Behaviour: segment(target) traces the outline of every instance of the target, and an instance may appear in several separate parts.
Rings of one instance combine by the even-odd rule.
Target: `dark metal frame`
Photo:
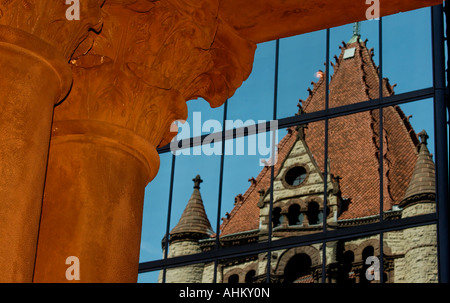
[[[322,283],[326,283],[326,242],[365,236],[380,235],[380,252],[383,252],[383,233],[403,229],[433,224],[437,224],[438,262],[439,282],[449,283],[450,264],[449,249],[448,163],[447,134],[448,89],[446,85],[444,19],[444,5],[438,5],[431,8],[433,63],[433,87],[422,89],[383,98],[381,84],[378,99],[371,100],[334,108],[328,108],[329,88],[329,71],[330,29],[326,30],[326,105],[324,110],[281,119],[278,119],[278,128],[281,129],[302,124],[319,121],[325,121],[325,159],[327,159],[328,147],[328,123],[329,119],[366,111],[379,109],[381,118],[385,107],[430,98],[434,98],[436,189],[437,213],[416,216],[397,220],[383,220],[383,178],[380,177],[380,212],[379,221],[375,223],[335,230],[326,230],[326,220],[323,220],[323,231],[319,233],[273,240],[271,236],[272,232],[271,215],[269,215],[269,233],[267,241],[244,245],[224,248],[220,246],[220,221],[222,198],[224,155],[225,144],[222,144],[222,153],[220,165],[220,174],[215,247],[212,251],[191,255],[168,258],[168,241],[164,241],[165,245],[164,259],[139,264],[139,273],[143,273],[158,270],[163,270],[163,282],[165,282],[166,269],[191,264],[207,262],[214,262],[214,283],[216,282],[218,262],[222,259],[244,256],[260,253],[268,253],[268,261],[272,251],[318,243],[322,243],[323,250],[322,271]],[[215,143],[222,142],[242,136],[248,136],[262,130],[271,131],[269,123],[263,123],[254,128],[233,129],[213,134]],[[276,43],[273,120],[277,119],[279,39]],[[172,201],[174,174],[176,156],[172,156],[172,161],[167,223],[166,230],[166,240],[169,234]],[[178,146],[191,147],[201,145],[203,141],[210,134],[180,141]],[[379,20],[379,49],[380,83],[382,83],[382,18]],[[272,212],[273,196],[274,166],[271,170],[270,205],[270,213]],[[270,262],[267,261],[266,282],[270,282]],[[227,104],[224,105],[223,126],[227,118]],[[158,149],[159,153],[170,152],[170,146]],[[383,160],[380,156],[380,176],[383,174]],[[383,257],[380,253],[380,269],[383,273]],[[379,134],[383,132],[382,118],[380,119]],[[449,6],[446,2],[445,9],[446,14],[450,12]],[[450,76],[450,58],[447,72]],[[324,209],[326,209],[326,195],[324,199]],[[327,175],[327,166],[325,162],[324,169]],[[326,190],[327,183],[325,178],[324,185]],[[379,140],[382,149],[383,140]],[[446,32],[450,32],[449,25]],[[382,280],[384,275],[379,275]],[[447,26],[449,21],[447,17]]]

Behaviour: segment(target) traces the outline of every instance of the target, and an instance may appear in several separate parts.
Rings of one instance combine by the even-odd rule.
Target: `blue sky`
[[[391,84],[397,83],[395,90],[397,94],[432,86],[431,25],[429,8],[383,17],[383,76],[390,79]],[[311,81],[318,81],[314,74],[320,69],[325,70],[326,31],[319,31],[280,40],[279,80],[277,118],[289,117],[296,113],[298,100],[307,98]],[[258,44],[252,73],[249,78],[228,102],[228,120],[271,120],[273,116],[275,41]],[[191,152],[191,156],[179,155],[176,160],[171,223],[171,229],[176,225],[193,191],[193,178],[198,174],[202,176],[201,192],[207,214],[215,230],[216,224],[220,163],[220,156],[194,156]],[[161,167],[157,177],[147,186],[145,199],[140,262],[156,260],[162,258],[161,241],[165,233],[168,204],[172,153],[160,154]],[[248,178],[256,177],[261,169],[259,155],[225,156],[221,217],[232,210],[235,196],[246,191],[249,186]],[[412,115],[411,122],[417,133],[424,129],[429,133],[429,148],[432,154],[434,150],[433,109],[432,100],[423,100],[401,106],[406,115]],[[211,109],[205,100],[199,99],[188,102],[189,117],[187,122],[192,124],[193,112],[201,112],[202,122],[211,119],[222,121],[223,107]],[[341,41],[347,42],[352,36],[353,24],[330,29],[330,57],[339,56]],[[361,39],[368,39],[368,48],[374,48],[375,53],[374,60],[378,65],[378,21],[366,21],[361,24]],[[141,274],[138,282],[157,282],[158,272]],[[282,139],[286,132],[280,129],[278,139]]]

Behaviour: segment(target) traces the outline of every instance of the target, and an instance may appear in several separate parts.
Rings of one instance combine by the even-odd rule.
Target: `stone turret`
[[[201,249],[199,244],[199,240],[210,237],[213,233],[211,225],[206,213],[200,191],[200,185],[203,181],[198,174],[194,180],[194,190],[182,215],[177,225],[170,232],[168,258],[200,253]],[[202,276],[204,264],[200,263],[173,269],[168,269],[166,273],[166,282],[171,283],[198,283],[202,282]]]
[[[405,271],[404,280],[399,280],[396,282],[416,283],[437,282],[437,250],[436,225],[427,225],[403,230],[405,261]],[[419,152],[413,174],[403,200],[399,205],[403,208],[402,215],[403,218],[432,213],[436,212],[435,193],[435,166],[433,162],[432,157],[427,147],[428,134],[423,131],[418,134],[421,141],[419,148]],[[399,273],[398,278],[404,276]]]
[[[411,178],[403,200],[399,205],[404,209],[402,215],[403,218],[422,214],[435,212],[435,166],[427,146],[428,135],[424,130],[418,134],[421,141],[419,148],[419,152],[413,173]]]

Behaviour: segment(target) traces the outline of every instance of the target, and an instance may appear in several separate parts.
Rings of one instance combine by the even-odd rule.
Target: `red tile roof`
[[[314,283],[315,281],[312,274],[308,274],[310,275],[306,275],[298,278],[292,283]]]
[[[236,200],[236,203],[233,209],[229,214],[229,218],[224,220],[221,226],[221,236],[243,231],[255,230],[259,228],[259,209],[257,206],[260,196],[259,191],[262,190],[266,191],[270,186],[270,179],[271,171],[270,167],[266,166],[261,171],[258,176],[241,198]],[[282,159],[285,158],[296,141],[296,137],[297,132],[291,128],[286,136],[278,143],[278,160],[274,168],[275,176],[278,172],[282,163]]]
[[[348,209],[341,214],[339,219],[350,219],[378,214],[379,210],[379,113],[377,109],[360,113],[329,119],[328,154],[330,161],[330,172],[335,176],[339,176],[342,197],[351,199]],[[384,210],[390,210],[392,205],[400,203],[408,186],[417,158],[418,138],[403,112],[398,106],[383,108],[383,131],[384,163],[383,192]],[[334,73],[330,82],[329,106],[330,108],[378,98],[379,94],[379,81],[378,70],[372,59],[373,51],[367,49],[364,42],[356,42],[349,45],[344,44],[341,54],[334,65]],[[227,235],[259,228],[259,209],[257,205],[259,198],[259,191],[268,189],[270,185],[270,167],[265,167],[243,196],[237,202],[228,219],[224,219],[221,229],[222,235]],[[324,156],[324,126],[323,122],[310,123],[305,131],[305,139],[319,167],[323,172]],[[307,100],[303,102],[303,108],[306,113],[325,109],[325,83],[323,76],[313,87]],[[282,163],[297,139],[297,133],[292,127],[288,133],[280,142],[278,147],[279,159],[275,167],[275,177]],[[394,95],[393,88],[385,78],[383,84],[383,96]],[[343,58],[344,50],[355,47],[355,57],[348,59]]]

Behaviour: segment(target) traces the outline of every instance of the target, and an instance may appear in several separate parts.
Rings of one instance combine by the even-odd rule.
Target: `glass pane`
[[[384,233],[384,271],[387,276],[387,282],[394,283],[438,283],[437,252],[437,241],[436,226],[435,224]]]
[[[240,138],[227,140],[225,144],[224,174],[223,178],[222,211],[224,215],[222,219],[221,234],[222,245],[227,246],[241,245],[249,242],[253,242],[257,239],[262,240],[267,240],[267,228],[262,227],[260,213],[261,212],[260,203],[261,195],[265,196],[270,186],[271,169],[269,163],[273,158],[277,166],[280,161],[278,155],[278,150],[274,145],[272,148],[272,142],[277,144],[280,138],[278,128],[271,132],[258,132],[258,134]],[[244,153],[236,153],[241,149]],[[272,152],[276,153],[272,157]]]
[[[380,202],[379,153],[379,147],[376,143],[378,136],[379,125],[378,118],[378,109],[344,116],[338,118],[330,119],[328,131],[328,164],[331,184],[330,193],[335,202],[334,225],[338,228],[374,223],[379,221]]]
[[[327,283],[359,283],[363,284],[372,283],[378,283],[380,280],[380,275],[382,271],[380,267],[380,239],[379,235],[370,236],[333,241],[328,242],[326,247],[327,263]],[[383,245],[384,256],[389,249]],[[385,271],[385,281],[387,275]]]
[[[273,209],[272,218],[272,231],[273,239],[278,239],[295,236],[299,236],[323,231],[324,218],[330,219],[332,216],[330,211],[333,207],[331,199],[324,210],[324,162],[323,157],[324,143],[324,122],[321,121],[288,128],[286,134],[279,143],[279,158],[274,173]],[[265,204],[260,213],[262,223],[268,221],[270,195],[268,193],[263,200]]]
[[[273,116],[274,78],[275,66],[275,41],[271,41],[258,44],[253,65],[252,73],[249,77],[228,101],[228,119],[247,121],[249,118],[255,121],[262,120],[271,120]]]
[[[252,255],[247,255],[239,257],[230,258],[219,260],[218,264],[217,281],[219,283],[228,283],[232,284],[241,283],[245,283],[249,284],[256,283],[265,282],[264,264],[263,257],[266,254],[256,254]]]
[[[278,250],[271,253],[271,273],[270,278],[272,283],[283,283],[287,284],[296,283],[321,283],[322,267],[322,243],[319,243],[310,245],[294,247],[288,249]]]
[[[170,238],[174,245],[169,244],[169,257],[192,254],[198,253],[202,251],[198,242],[203,239],[207,239],[213,236],[216,230],[217,204],[218,196],[220,161],[220,154],[210,154],[205,150],[211,148],[207,145],[203,145],[197,147],[180,150],[180,154],[176,158],[176,163],[174,181],[173,202],[172,206]],[[196,245],[182,250],[173,248],[177,242],[191,241],[195,239]],[[217,151],[221,150],[221,142],[211,144],[213,150],[216,150],[214,146],[218,146]]]
[[[379,77],[377,67],[379,63],[377,52],[379,50],[378,21],[371,20],[342,26],[330,30],[330,63],[333,68],[329,70],[331,76],[329,85],[330,89],[329,104],[330,108],[337,107],[378,98],[379,94]]]
[[[280,40],[280,48],[278,88],[278,96],[277,119],[293,116],[298,112],[297,105],[300,100],[310,100],[310,94],[317,91],[322,83],[321,72],[325,71],[324,63],[326,60],[326,30],[314,32],[286,38]],[[322,101],[320,106],[312,106],[308,111],[309,112],[325,109],[324,104]],[[323,95],[315,98],[323,98]]]
[[[383,77],[389,78],[392,84],[396,83],[395,91],[397,94],[409,91],[430,87],[433,85],[432,70],[432,50],[431,27],[431,16],[429,7],[421,9],[383,17]]]
[[[386,219],[395,219],[436,212],[435,196],[435,168],[433,155],[434,147],[433,101],[429,99],[385,108],[383,110],[384,146],[383,189],[384,193],[383,200]]]

